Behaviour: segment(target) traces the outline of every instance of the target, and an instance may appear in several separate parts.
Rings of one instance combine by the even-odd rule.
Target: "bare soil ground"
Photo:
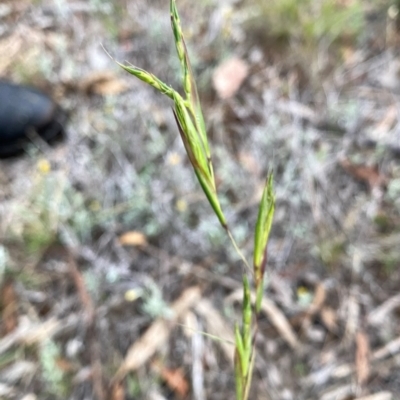
[[[0,2],[0,76],[37,86],[51,94],[69,114],[68,140],[54,149],[35,139],[24,157],[0,161],[0,399],[186,399],[203,400],[234,399],[232,330],[240,315],[241,263],[210,210],[186,158],[168,100],[118,68],[101,47],[101,43],[118,61],[127,60],[153,73],[176,88],[180,87],[179,69],[172,38],[167,1],[123,0],[42,0]],[[343,30],[333,36],[318,34],[323,17],[313,19],[311,37],[299,36],[303,26],[294,24],[284,32],[274,31],[267,14],[252,1],[182,1],[178,4],[207,122],[222,203],[237,240],[250,260],[257,207],[267,171],[274,169],[277,206],[269,248],[268,279],[258,337],[256,367],[251,399],[292,400],[400,399],[400,61],[395,2],[365,2],[360,4],[361,14],[350,14],[349,27],[360,17],[363,23],[357,34]],[[342,10],[350,10],[354,1],[337,1]],[[236,82],[245,63],[244,83]],[[229,74],[228,90],[221,80]],[[237,59],[228,69],[225,60]]]

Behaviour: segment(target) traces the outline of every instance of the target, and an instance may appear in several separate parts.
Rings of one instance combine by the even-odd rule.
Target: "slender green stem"
[[[225,227],[226,231],[237,253],[242,260],[247,270],[252,274],[253,274],[253,272],[249,264],[244,255],[237,244],[231,232],[228,227]]]
[[[255,337],[254,340],[252,352],[249,369],[248,374],[246,378],[246,383],[245,385],[243,399],[241,400],[248,400],[252,381],[254,365],[255,361]]]

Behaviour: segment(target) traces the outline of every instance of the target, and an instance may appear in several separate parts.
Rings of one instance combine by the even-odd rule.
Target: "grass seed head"
[[[266,250],[269,234],[271,229],[274,212],[275,202],[275,197],[273,191],[273,174],[271,173],[267,179],[264,189],[259,208],[258,216],[255,230],[254,249],[254,273],[256,285],[257,287],[262,284],[264,269],[266,258]]]

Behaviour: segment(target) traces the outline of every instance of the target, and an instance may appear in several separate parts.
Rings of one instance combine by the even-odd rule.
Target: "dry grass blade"
[[[206,400],[206,391],[204,387],[204,367],[203,362],[205,354],[205,348],[204,337],[200,331],[201,327],[197,317],[194,312],[189,311],[184,318],[186,328],[185,331],[186,336],[191,340],[192,358],[192,367],[191,378],[192,384],[193,400]]]
[[[14,387],[0,383],[0,398],[14,398],[16,394]]]
[[[281,310],[271,301],[263,297],[261,304],[261,309],[267,316],[270,320],[272,324],[277,330],[281,335],[286,342],[292,349],[296,349],[299,344],[297,336],[293,330],[288,320]]]
[[[398,353],[400,353],[400,336],[395,339],[394,339],[373,353],[373,360],[380,360],[390,356],[392,356]]]
[[[175,324],[180,317],[200,299],[200,289],[197,287],[191,287],[182,294],[179,299],[175,301],[171,307],[174,316],[168,321],[160,318],[155,321],[147,330],[138,341],[133,344],[129,349],[126,355],[123,363],[113,378],[113,382],[118,382],[124,378],[128,372],[136,370],[146,363],[155,353],[160,348],[164,345],[168,339],[171,329],[171,325]]]
[[[355,361],[356,365],[356,369],[357,383],[361,389],[365,385],[370,375],[370,350],[369,341],[368,337],[365,332],[359,331],[356,336],[356,359]]]
[[[377,326],[381,325],[384,322],[385,318],[390,318],[390,316],[396,309],[400,307],[400,293],[390,298],[369,313],[367,320],[370,325]]]
[[[394,399],[392,392],[384,391],[383,392],[375,393],[375,394],[362,397],[359,397],[355,400],[390,400]]]
[[[223,352],[226,358],[233,364],[234,356],[234,347],[235,339],[232,333],[232,331],[228,324],[219,313],[207,299],[201,299],[197,304],[195,310],[205,319],[207,326],[207,332],[213,335],[218,336],[221,340],[215,342],[220,345]]]
[[[31,345],[42,342],[47,339],[51,338],[56,333],[60,327],[61,323],[54,318],[52,318],[40,324],[33,323],[26,317],[20,317],[18,327],[9,334],[0,340],[0,355],[16,344],[20,344]]]
[[[340,386],[326,392],[320,397],[320,400],[343,400],[347,399],[353,395],[353,385],[349,384],[345,384],[347,385]]]

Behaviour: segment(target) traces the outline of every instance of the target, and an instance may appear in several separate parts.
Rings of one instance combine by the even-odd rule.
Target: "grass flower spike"
[[[183,83],[183,87],[185,94],[185,99],[179,93],[152,74],[138,67],[118,63],[123,69],[156,89],[173,100],[174,104],[173,110],[180,134],[187,153],[196,175],[203,190],[222,226],[227,230],[227,223],[218,199],[210,151],[206,132],[204,119],[201,108],[196,85],[192,71],[186,46],[184,40],[175,1],[171,0],[170,4],[171,22],[175,40],[176,47],[182,70]]]
[[[248,400],[255,357],[255,337],[257,330],[257,320],[263,294],[263,282],[266,259],[266,249],[274,211],[274,199],[272,183],[273,179],[271,174],[267,181],[261,201],[255,231],[254,260],[252,269],[236,243],[229,229],[218,198],[210,150],[204,120],[197,89],[181,27],[175,0],[170,0],[170,9],[171,23],[177,52],[181,68],[184,96],[152,74],[138,67],[118,63],[122,68],[139,79],[153,87],[173,101],[173,112],[184,147],[199,182],[210,204],[220,223],[227,233],[237,253],[242,259],[246,268],[243,272],[243,296],[242,319],[241,324],[235,327],[235,352],[234,365],[237,400]],[[252,276],[256,293],[256,305],[252,304],[249,279],[247,275]]]
[[[260,309],[264,286],[263,284],[265,268],[267,260],[267,244],[272,224],[275,206],[275,199],[273,191],[273,174],[271,173],[266,182],[261,200],[255,229],[253,270],[257,296],[256,297],[256,312],[258,313]]]

